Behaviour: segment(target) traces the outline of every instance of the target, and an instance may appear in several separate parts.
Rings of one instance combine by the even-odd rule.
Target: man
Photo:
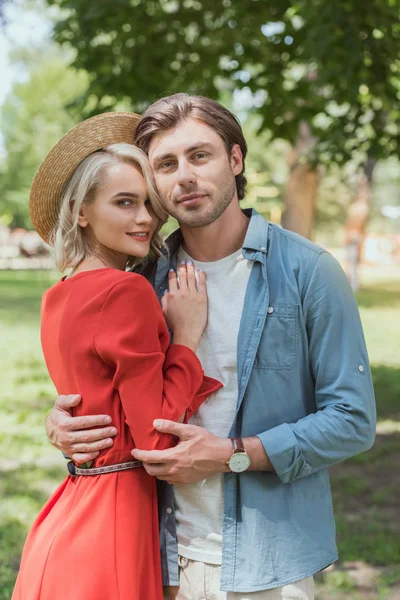
[[[202,97],[177,94],[158,101],[147,109],[135,132],[136,142],[148,154],[164,206],[179,222],[181,228],[168,238],[169,254],[143,270],[160,297],[166,288],[169,269],[188,259],[208,273],[209,321],[198,352],[205,373],[221,380],[225,386],[207,400],[188,425],[162,421],[156,425],[158,430],[175,434],[181,439],[174,449],[149,452],[136,448],[132,453],[160,482],[160,528],[165,585],[180,585],[178,600],[236,600],[313,599],[313,574],[337,560],[328,467],[372,446],[375,430],[375,406],[368,358],[356,303],[342,270],[332,255],[299,236],[268,223],[254,210],[241,212],[239,201],[245,194],[244,162],[247,146],[236,118],[218,103]],[[69,409],[79,401],[79,396],[59,397],[47,423],[47,432],[54,445],[80,463],[95,458],[100,450],[111,445],[115,429],[105,426],[106,415],[70,418]]]

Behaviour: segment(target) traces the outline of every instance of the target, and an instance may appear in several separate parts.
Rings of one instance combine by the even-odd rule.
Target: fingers
[[[110,438],[106,438],[106,439],[93,442],[81,443],[80,442],[74,443],[70,443],[68,446],[68,452],[64,452],[69,456],[71,456],[77,453],[82,454],[98,453],[102,450],[109,448],[113,445],[113,440]]]
[[[74,453],[71,457],[74,462],[78,465],[81,465],[85,463],[95,459],[99,454],[99,452],[94,452],[90,453]]]
[[[81,401],[81,396],[77,394],[72,394],[68,395],[62,395],[58,396],[55,402],[55,408],[63,410],[68,410],[72,407],[79,405]]]
[[[64,430],[69,431],[75,431],[84,430],[97,427],[102,429],[97,430],[97,438],[92,439],[102,439],[100,438],[116,435],[117,431],[116,428],[105,427],[111,423],[111,418],[107,415],[89,415],[91,416],[74,417],[66,418],[63,425]]]
[[[163,464],[142,463],[144,468],[149,475],[166,481],[170,481],[171,475],[169,467]]]
[[[192,261],[188,261],[186,267],[187,281],[187,285],[189,290],[194,292],[197,291],[196,277],[194,265],[193,265]]]
[[[172,269],[171,269],[168,274],[168,279],[169,291],[171,292],[175,292],[179,289],[178,286],[177,277],[176,272]]]
[[[49,438],[52,443],[66,455],[71,457],[75,453],[82,453],[86,454],[100,451],[113,446],[113,437],[117,434],[117,430],[113,427],[108,427],[100,429],[86,430],[86,429],[74,431],[71,427],[71,422],[80,419],[87,419],[88,417],[71,418],[65,419],[65,422],[59,424],[57,430],[52,431]]]
[[[190,431],[192,426],[187,424],[180,423],[173,421],[162,419],[156,419],[153,423],[154,428],[159,432],[172,434],[182,439],[186,439]]]
[[[132,456],[137,460],[139,460],[147,464],[156,465],[165,465],[168,460],[168,454],[163,450],[153,450],[149,451],[141,450],[136,448],[131,451]]]
[[[186,264],[183,260],[178,267],[179,271],[179,289],[183,291],[187,291],[188,290],[187,271]]]
[[[87,444],[95,442],[99,442],[113,437],[117,434],[117,429],[113,427],[106,427],[106,428],[86,430],[79,431],[71,430],[69,432],[65,432],[65,436],[70,444]]]
[[[192,261],[188,259],[188,263],[181,262],[178,267],[178,277],[173,269],[170,270],[168,275],[169,283],[169,291],[174,292],[178,290],[187,291],[185,290],[206,292],[206,276],[202,269],[198,269],[196,270]]]
[[[198,278],[197,284],[197,288],[199,293],[205,294],[206,292],[206,275],[204,271],[198,268],[197,273],[197,280]]]

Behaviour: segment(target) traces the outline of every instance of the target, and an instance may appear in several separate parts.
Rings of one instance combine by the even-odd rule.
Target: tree
[[[139,112],[158,96],[180,90],[218,97],[222,88],[248,89],[252,95],[254,108],[261,116],[261,130],[269,130],[273,137],[288,140],[294,147],[286,219],[292,228],[297,226],[289,213],[305,206],[308,217],[302,228],[308,236],[314,212],[314,193],[317,187],[317,165],[323,163],[343,164],[356,156],[361,163],[369,158],[375,160],[400,153],[400,88],[400,0],[375,0],[372,4],[354,0],[339,0],[335,2],[296,0],[243,0],[236,2],[228,0],[105,0],[97,3],[80,0],[48,0],[66,10],[67,16],[56,25],[56,40],[70,44],[77,50],[75,65],[90,72],[90,83],[86,97],[86,109],[92,113],[112,109],[118,101],[124,100]]]
[[[14,54],[14,60],[23,61],[27,67],[28,81],[15,83],[2,108],[1,113],[3,142],[6,154],[0,177],[0,216],[2,221],[14,227],[31,228],[29,217],[29,191],[35,173],[41,161],[52,146],[61,136],[80,120],[79,116],[66,109],[66,105],[73,103],[76,99],[87,87],[86,73],[77,72],[65,64],[70,61],[70,55],[66,56],[54,43],[33,53],[20,50]]]

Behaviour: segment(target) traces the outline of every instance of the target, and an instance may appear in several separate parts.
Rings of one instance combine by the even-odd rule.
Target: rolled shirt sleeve
[[[287,483],[335,464],[371,447],[375,439],[376,411],[373,387],[367,351],[357,304],[350,286],[344,273],[338,262],[328,252],[322,252],[317,258],[310,275],[304,286],[303,310],[308,339],[309,362],[315,385],[315,398],[316,412],[308,415],[295,423],[284,423],[258,435],[275,470],[282,482]]]

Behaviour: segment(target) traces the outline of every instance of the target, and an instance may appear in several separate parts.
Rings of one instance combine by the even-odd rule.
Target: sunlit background
[[[29,190],[35,172],[49,149],[68,129],[90,115],[107,110],[133,110],[141,113],[149,103],[165,94],[181,91],[211,95],[232,110],[239,118],[250,146],[245,168],[249,186],[243,205],[255,207],[266,219],[308,237],[330,250],[341,262],[355,291],[365,330],[377,398],[378,414],[377,442],[372,450],[332,469],[332,483],[341,561],[317,577],[317,600],[398,600],[400,596],[400,520],[399,516],[400,396],[400,12],[400,0],[378,0],[371,5],[353,0],[303,2],[299,0],[101,0],[0,0],[0,345],[2,360],[0,405],[0,600],[10,599],[25,535],[36,513],[64,475],[64,461],[45,439],[43,423],[56,394],[44,365],[39,342],[40,303],[42,292],[58,279],[48,248],[31,228],[28,207]],[[166,236],[177,224],[171,221],[165,227]]]

